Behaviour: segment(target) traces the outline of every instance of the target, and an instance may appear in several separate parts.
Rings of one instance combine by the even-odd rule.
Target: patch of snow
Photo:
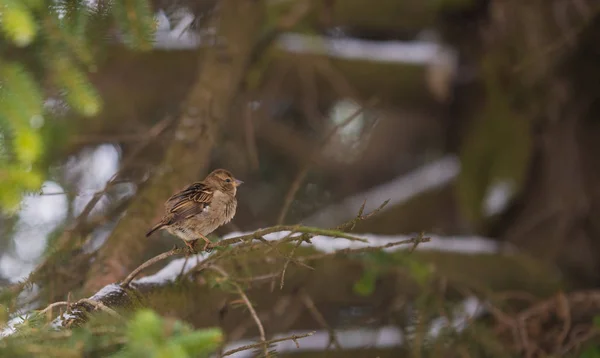
[[[504,180],[493,184],[488,188],[487,193],[484,199],[484,203],[483,210],[485,216],[492,216],[500,213],[504,211],[515,193],[515,186],[513,182],[508,180]]]
[[[187,260],[187,264],[185,258],[181,258],[170,261],[168,264],[155,274],[134,280],[133,283],[146,284],[156,284],[158,285],[174,281],[181,272],[186,273],[193,268],[200,262],[210,254],[205,253],[201,253],[196,255],[191,255]]]
[[[431,322],[429,335],[436,338],[444,327],[450,326],[459,332],[465,329],[469,321],[482,315],[485,311],[482,301],[473,296],[467,298],[457,307],[453,311],[452,317],[454,317],[450,323],[446,317],[440,317]]]
[[[194,15],[190,12],[182,9],[176,16],[172,16],[175,24],[171,24],[171,21],[163,10],[159,10],[156,18],[158,25],[156,32],[155,30],[153,47],[156,49],[165,49],[169,50],[178,49],[193,49],[198,48],[201,44],[201,37],[195,32],[190,30],[190,26],[194,20]]]
[[[19,221],[17,224],[17,230],[13,238],[15,246],[17,257],[23,261],[30,262],[37,260],[44,250],[46,246],[46,238],[67,215],[67,198],[63,195],[46,195],[44,194],[63,193],[63,188],[58,184],[51,181],[46,181],[42,186],[42,195],[28,195],[23,198],[22,203],[22,208],[19,214]]]
[[[122,292],[122,288],[117,284],[108,284],[98,291],[93,295],[89,298],[92,300],[96,300],[96,301],[102,298],[102,297],[106,297],[116,293]]]
[[[448,60],[456,63],[456,53],[445,46],[431,41],[378,41],[349,38],[332,38],[291,33],[286,33],[279,36],[278,41],[279,46],[292,53],[305,53],[326,55],[332,57],[349,59],[416,64],[425,64],[440,61],[440,55],[451,56]]]
[[[120,157],[120,153],[117,146],[110,144],[103,144],[98,146],[90,152],[84,152],[78,159],[68,161],[66,171],[71,175],[81,175],[79,190],[80,194],[74,199],[74,215],[79,215],[83,209],[92,198],[95,193],[103,189],[108,181],[116,174],[119,168]],[[93,209],[92,213],[102,210],[107,198],[103,197]]]
[[[0,338],[8,336],[14,334],[16,331],[16,326],[24,322],[26,318],[21,315],[20,315],[11,319],[7,322],[6,327],[2,328],[0,331]]]
[[[54,319],[51,324],[51,327],[55,329],[59,330],[63,328],[64,322],[75,319],[78,317],[70,313],[65,312]]]

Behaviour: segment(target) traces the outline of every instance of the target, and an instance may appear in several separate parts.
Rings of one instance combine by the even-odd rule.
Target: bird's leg
[[[212,248],[210,247],[208,247],[212,245],[212,242],[207,238],[203,235],[201,234],[199,234],[201,238],[205,241],[205,244],[202,250],[202,251],[211,252],[212,250]]]
[[[197,240],[190,240],[192,241],[183,240],[188,249],[186,252],[186,256],[190,254],[188,253],[193,253],[195,254],[197,252],[195,248],[195,243],[196,245]]]

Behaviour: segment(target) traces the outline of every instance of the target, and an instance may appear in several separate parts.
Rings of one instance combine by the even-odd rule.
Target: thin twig
[[[296,262],[301,262],[293,258],[293,256],[298,247],[300,246],[303,241],[302,240],[298,240],[296,244],[294,246],[291,251],[288,259],[284,264],[281,274],[280,287],[280,289],[283,289],[285,276],[286,271],[289,264],[293,259]]]
[[[239,285],[234,281],[230,282],[235,286],[238,293],[248,308],[252,317],[253,318],[258,329],[264,350],[265,357],[269,357],[268,346],[266,342],[266,337],[264,328],[255,310],[247,296]],[[226,271],[221,268],[217,266],[213,265],[208,268],[217,272],[226,278],[230,278]]]
[[[308,160],[298,172],[295,177],[290,186],[284,198],[283,204],[277,219],[277,224],[279,225],[283,224],[283,222],[296,195],[309,171],[311,166],[312,161]]]
[[[360,248],[349,248],[337,250],[333,252],[329,253],[318,254],[302,257],[298,259],[301,261],[307,261],[321,259],[332,256],[343,254],[354,254],[358,253],[371,252],[396,246],[410,244],[418,244],[427,242],[431,241],[429,237],[425,237],[421,238],[417,237],[411,239],[394,242],[383,245],[375,246],[371,246]]]
[[[278,226],[282,224],[293,201],[302,183],[307,175],[314,160],[322,151],[326,147],[337,132],[349,124],[365,111],[365,109],[372,107],[377,103],[377,99],[371,98],[366,104],[355,111],[340,123],[336,125],[326,134],[318,147],[312,150],[306,161],[292,183],[285,197],[283,205],[278,217],[277,222]]]
[[[225,352],[221,355],[224,357],[241,351],[253,349],[261,346],[265,343],[269,345],[275,343],[291,340],[295,342],[297,347],[299,348],[298,339],[305,338],[314,335],[317,331],[313,331],[308,333],[299,335],[293,335],[286,337],[275,339],[269,340],[264,342],[247,345],[242,346]]]
[[[253,233],[223,240],[213,244],[215,246],[219,246],[223,247],[238,243],[250,243],[254,240],[260,240],[265,235],[276,232],[285,231],[291,231],[284,238],[274,241],[273,244],[277,245],[291,242],[304,241],[308,242],[316,234],[312,233],[305,233],[299,236],[292,236],[302,226],[276,226],[274,227],[258,230]],[[240,245],[232,251],[226,251],[218,252],[210,256],[199,265],[189,272],[198,272],[207,267],[214,262],[226,255],[231,256],[255,250],[260,247],[253,245]],[[359,221],[365,220],[376,214],[380,211],[388,204],[389,200],[385,200],[378,208],[367,214],[363,214],[366,202],[362,205],[356,217],[338,226],[334,230],[337,232],[347,230],[352,230]],[[324,229],[316,229],[321,231]],[[315,231],[315,228],[310,229]],[[362,242],[366,241],[361,239]]]
[[[282,252],[278,248],[276,244],[276,242],[271,242],[267,240],[262,237],[259,237],[258,240],[268,246],[272,248],[275,252],[288,261],[292,261],[300,266],[302,266],[311,270],[314,270],[314,268],[304,263],[300,262],[293,257],[293,251],[291,255],[287,255]],[[297,241],[301,243],[304,240],[299,240]]]
[[[185,252],[185,248],[173,248],[172,250],[165,252],[154,257],[148,260],[131,272],[119,285],[123,288],[127,287],[132,280],[143,270],[150,266],[154,265],[154,264],[172,256]]]
[[[55,302],[50,304],[45,308],[38,313],[43,314],[44,314],[50,311],[55,307],[60,306],[69,306],[70,303],[67,301],[58,301],[60,302]]]
[[[364,201],[359,210],[359,212],[355,218],[344,223],[334,229],[344,231],[349,230],[349,231],[353,230],[357,223],[365,220],[377,214],[389,203],[390,199],[387,199],[377,208],[364,216],[363,214],[366,203],[366,200]]]
[[[320,235],[346,239],[352,241],[367,242],[367,240],[354,236],[345,233],[337,230],[323,229],[312,227],[278,225],[280,226],[275,226],[264,229],[258,230],[253,233],[223,240],[213,244],[213,246],[227,246],[242,242],[249,242],[253,240],[258,240],[262,237],[268,234],[285,231],[289,231],[293,233],[302,233]],[[289,242],[296,241],[299,237],[291,237],[286,241]]]
[[[332,344],[336,347],[337,350],[341,350],[343,349],[341,345],[338,340],[334,330],[328,325],[323,315],[320,313],[311,297],[303,290],[300,293],[300,298],[305,306],[309,311],[315,320],[319,324],[328,331],[330,337],[330,341],[327,348]]]

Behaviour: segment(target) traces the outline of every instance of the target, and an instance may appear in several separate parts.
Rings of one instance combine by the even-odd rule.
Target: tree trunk
[[[162,213],[164,201],[177,190],[194,181],[200,180],[209,167],[211,151],[220,136],[220,128],[227,118],[235,96],[244,75],[255,42],[259,34],[264,4],[260,1],[223,0],[212,21],[218,33],[217,44],[205,50],[199,60],[201,62],[196,81],[183,104],[174,137],[158,170],[151,174],[149,182],[136,197],[127,212],[105,244],[100,248],[87,277],[85,291],[91,292],[109,283],[121,279],[141,261],[149,241],[145,237],[145,233]]]

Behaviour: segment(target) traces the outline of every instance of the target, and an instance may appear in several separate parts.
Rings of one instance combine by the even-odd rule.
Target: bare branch
[[[68,306],[71,304],[67,301],[58,301],[60,302],[56,302],[52,303],[42,310],[38,312],[41,314],[44,314],[48,312],[51,312],[54,307]]]
[[[128,286],[129,284],[140,272],[148,267],[169,257],[185,252],[185,249],[181,248],[173,248],[171,251],[165,252],[154,257],[148,260],[131,272],[120,284],[121,287],[124,288]]]
[[[242,346],[225,352],[221,355],[224,357],[241,351],[253,349],[261,346],[264,344],[270,345],[271,344],[291,340],[295,342],[297,347],[299,348],[298,339],[305,338],[314,335],[317,331],[313,331],[308,333],[299,335],[293,335],[281,338],[269,340],[264,342]]]

